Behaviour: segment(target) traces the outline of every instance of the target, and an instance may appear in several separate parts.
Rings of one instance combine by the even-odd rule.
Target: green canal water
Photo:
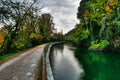
[[[81,50],[78,48],[71,46],[67,44],[61,44],[54,46],[51,51],[50,60],[53,72],[53,73],[55,80],[120,80],[120,53],[114,52],[108,52],[106,53],[94,51],[85,51]]]

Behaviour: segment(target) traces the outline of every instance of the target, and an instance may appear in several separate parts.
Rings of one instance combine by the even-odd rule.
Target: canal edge
[[[52,42],[54,43],[50,43],[48,47],[47,53],[46,54],[46,58],[45,56],[46,60],[45,58],[46,68],[46,74],[47,80],[54,80],[54,78],[52,70],[50,63],[50,57],[49,59],[50,53],[50,51],[51,47],[55,45],[61,43],[65,43],[63,42]]]
[[[49,56],[50,54],[50,48],[52,47],[53,43],[51,43],[48,48],[48,50],[46,54],[46,68],[47,76],[47,80],[54,80],[53,73],[51,68]]]

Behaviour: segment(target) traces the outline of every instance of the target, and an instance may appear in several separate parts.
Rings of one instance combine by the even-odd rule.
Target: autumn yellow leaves
[[[110,14],[111,13],[113,9],[115,9],[118,4],[118,0],[109,0],[108,3],[108,4],[109,5],[105,6],[105,10],[107,14]]]

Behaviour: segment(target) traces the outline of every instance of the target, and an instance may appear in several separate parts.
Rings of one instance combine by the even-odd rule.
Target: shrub
[[[99,49],[97,50],[102,50],[108,46],[109,45],[110,45],[109,41],[107,40],[101,40],[100,43],[97,39],[96,41],[92,41],[91,44],[92,45],[88,48],[91,50],[94,50]]]
[[[11,48],[15,50],[16,48],[16,50],[19,49],[23,49],[28,48],[32,46],[30,41],[29,38],[24,35],[21,36],[19,36],[16,40],[15,38],[14,42],[11,47],[13,47]]]
[[[30,39],[33,46],[37,45],[41,43],[43,39],[43,36],[40,34],[31,33],[30,35]]]

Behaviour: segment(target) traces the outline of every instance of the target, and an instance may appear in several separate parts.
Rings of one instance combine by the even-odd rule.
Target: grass
[[[42,80],[42,76],[43,66],[43,58],[42,58],[39,65],[38,70],[39,71],[38,74],[38,79],[36,80]]]
[[[44,54],[40,62],[38,63],[40,63],[39,66],[38,71],[39,71],[37,80],[47,80],[46,72],[46,68],[45,61],[46,63],[45,58],[46,54],[48,50],[49,44],[47,44],[44,48]]]
[[[23,50],[19,50],[5,54],[6,55],[0,55],[0,64],[1,64],[15,57],[16,57],[22,53],[30,49],[25,49]]]

